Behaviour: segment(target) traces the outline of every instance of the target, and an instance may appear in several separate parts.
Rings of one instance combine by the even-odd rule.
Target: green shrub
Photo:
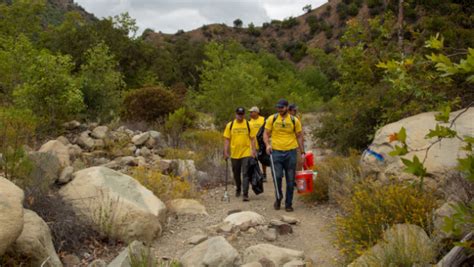
[[[196,115],[188,109],[182,107],[169,114],[168,118],[166,120],[165,125],[165,129],[167,133],[170,137],[174,147],[179,147],[181,142],[181,137],[183,133],[187,128],[191,127],[196,119]]]
[[[287,29],[293,28],[299,24],[298,20],[294,17],[290,16],[290,17],[283,20],[281,24],[282,28]]]
[[[123,112],[125,119],[140,121],[140,120],[150,122],[154,121],[167,115],[180,107],[181,103],[179,103],[177,96],[170,91],[160,86],[153,87],[149,87],[133,90],[127,93],[124,100]]]
[[[416,187],[400,183],[394,183],[381,185],[367,180],[357,185],[351,195],[347,196],[347,199],[341,202],[344,215],[337,217],[336,222],[338,245],[349,261],[351,261],[362,254],[381,239],[384,230],[392,225],[400,223],[408,223],[417,225],[422,227],[427,233],[431,233],[432,225],[432,212],[437,206],[436,199],[431,192],[423,191]]]
[[[34,115],[31,111],[27,110],[11,108],[0,108],[0,154],[2,155],[0,159],[0,169],[4,174],[6,178],[11,180],[16,179],[19,183],[28,177],[32,167],[23,146],[30,144],[33,139],[37,123],[36,117]],[[20,186],[24,186],[22,183]]]

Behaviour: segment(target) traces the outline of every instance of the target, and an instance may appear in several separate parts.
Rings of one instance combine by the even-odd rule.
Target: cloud
[[[297,16],[303,13],[302,7],[309,3],[316,7],[328,1],[318,0],[314,1],[302,0],[194,0],[76,0],[76,2],[82,6],[89,12],[94,13],[98,18],[112,16],[125,12],[129,12],[132,17],[136,19],[141,31],[147,28],[168,33],[174,33],[178,30],[182,29],[188,31],[199,27],[205,24],[216,23],[225,23],[230,26],[236,18],[240,18],[246,25],[252,21],[255,25],[260,25],[264,22],[274,19],[281,19],[291,16]]]

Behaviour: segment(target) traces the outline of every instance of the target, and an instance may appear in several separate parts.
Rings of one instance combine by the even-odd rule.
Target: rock
[[[88,267],[106,267],[107,265],[107,263],[103,260],[101,259],[97,259],[95,260],[88,265]]]
[[[246,264],[240,266],[242,267],[263,267],[263,265],[259,262],[253,262],[249,263]]]
[[[218,228],[218,232],[229,233],[231,233],[233,230],[234,229],[233,225],[227,222],[223,222],[225,223],[220,224]]]
[[[270,227],[276,229],[277,233],[280,235],[286,235],[294,232],[291,226],[291,225],[278,220],[271,220],[270,225]]]
[[[143,133],[136,135],[132,137],[132,143],[137,146],[141,146],[149,139],[150,135],[150,133],[148,132],[144,132],[146,133]]]
[[[45,183],[46,184],[53,184],[59,177],[62,169],[61,164],[59,160],[56,155],[51,153],[37,152],[31,152],[28,156],[32,163],[32,170],[30,174],[31,178],[35,181],[41,181],[41,184]]]
[[[283,267],[305,267],[306,265],[304,261],[302,260],[294,260],[284,264]]]
[[[144,166],[144,167],[148,166],[147,162],[145,158],[141,156],[137,156],[139,157],[136,157],[136,159],[138,162],[138,166]]]
[[[70,157],[68,147],[59,141],[55,140],[51,140],[44,144],[40,147],[39,152],[46,153],[50,153],[54,155],[58,158],[60,163],[63,168],[67,166],[70,166]]]
[[[104,139],[106,138],[109,131],[109,128],[106,126],[97,126],[99,127],[95,127],[91,134],[91,136],[97,139]]]
[[[272,228],[265,230],[264,233],[264,239],[267,241],[272,242],[276,240],[277,238],[277,233],[276,229]]]
[[[193,199],[173,199],[175,200],[171,200],[168,204],[169,211],[178,215],[205,215],[207,216],[208,214],[205,207],[199,202]]]
[[[131,177],[105,167],[92,167],[74,173],[74,179],[59,190],[60,195],[73,206],[75,213],[85,218],[88,222],[93,224],[97,229],[110,237],[118,238],[125,241],[140,240],[140,241],[149,242],[161,234],[161,226],[160,222],[164,222],[166,215],[166,206],[154,194]]]
[[[261,258],[258,262],[263,266],[261,267],[277,267],[274,262],[270,260],[265,257]]]
[[[159,159],[154,162],[154,164],[162,173],[167,174],[171,174],[172,172],[172,167],[171,169],[172,162],[171,160],[163,159]]]
[[[123,166],[138,166],[138,159],[132,156],[124,156],[126,157],[121,157],[116,159],[115,161],[119,164]]]
[[[197,170],[196,168],[193,160],[183,160],[179,159],[175,161],[178,163],[178,167],[175,171],[175,175],[181,177],[189,179],[187,180],[192,180],[196,178],[197,174]]]
[[[95,141],[94,139],[90,137],[90,131],[85,131],[81,133],[77,139],[77,144],[84,149],[89,150],[90,150],[94,147],[95,143]]]
[[[209,239],[199,244],[192,248],[188,251],[181,257],[180,261],[183,267],[187,267],[190,266],[194,267],[203,266],[201,267],[210,266],[220,267],[229,266],[240,266],[240,257],[238,252],[222,237],[218,236]]]
[[[259,245],[252,246],[246,249],[243,254],[244,263],[247,263],[251,262],[258,261],[263,258],[266,258],[271,261],[277,266],[281,266],[285,264],[294,260],[304,260],[304,252],[275,246],[270,244],[257,244]]]
[[[105,147],[105,143],[104,140],[100,139],[96,139],[98,140],[94,140],[93,150],[94,149],[103,149]]]
[[[299,223],[299,220],[295,218],[290,216],[282,215],[281,217],[281,221],[282,221],[289,224],[295,224]]]
[[[393,261],[394,255],[398,258],[403,258],[405,262],[429,263],[434,261],[437,254],[435,251],[435,245],[422,228],[416,225],[408,224],[396,224],[383,233],[383,240],[378,242],[375,246],[371,248],[349,265],[350,267],[365,266],[372,266],[371,264],[374,260],[382,266],[390,264],[398,265]]]
[[[407,139],[406,143],[413,151],[403,157],[411,160],[415,154],[419,159],[423,160],[428,146],[436,140],[434,138],[430,139],[425,138],[430,129],[435,129],[437,123],[448,128],[450,123],[440,123],[435,120],[436,112],[428,112],[409,117],[387,125],[378,130],[372,143],[369,148],[385,157],[383,161],[379,161],[372,155],[368,153],[363,154],[361,160],[361,166],[364,172],[370,174],[376,174],[378,178],[383,180],[392,175],[404,179],[413,179],[413,177],[403,171],[405,168],[399,157],[393,157],[389,155],[395,145],[400,145],[400,141],[390,142],[390,136],[394,133],[398,133],[403,126],[406,130]],[[428,172],[434,179],[435,184],[444,179],[448,173],[455,169],[458,164],[457,158],[466,156],[466,151],[461,149],[464,144],[457,138],[447,138],[433,146],[431,148],[424,164]],[[457,131],[458,136],[474,136],[474,108],[469,108],[469,110],[461,115],[454,124],[452,129]],[[450,120],[452,120],[463,111],[462,110],[450,113]]]
[[[81,125],[78,121],[74,120],[73,121],[67,122],[63,124],[63,127],[67,130],[74,130],[80,127]]]
[[[150,138],[147,142],[147,146],[151,146],[150,149],[153,148],[163,148],[167,146],[162,134],[159,132],[155,131],[151,130],[153,131],[149,131],[150,137]]]
[[[24,214],[23,208],[24,192],[18,187],[10,181],[0,176],[0,256],[3,255],[6,250],[20,235],[22,231]]]
[[[240,209],[232,209],[228,211],[227,214],[227,215],[231,215],[232,214],[242,212],[242,210]]]
[[[68,150],[70,157],[75,158],[79,157],[82,154],[83,150],[77,145],[68,145]]]
[[[248,228],[256,226],[265,224],[265,218],[261,215],[257,213],[250,211],[244,211],[242,212],[234,213],[228,216],[224,219],[224,222],[226,222],[232,225],[232,226],[237,227],[241,230],[247,230]]]
[[[143,147],[141,148],[136,150],[135,153],[136,156],[142,156],[146,158],[151,156],[152,153],[151,152],[147,147]]]
[[[62,262],[64,263],[64,267],[73,267],[78,266],[81,264],[81,260],[80,259],[77,255],[72,254],[68,254],[63,257],[62,258]]]
[[[72,180],[73,176],[74,168],[75,167],[69,166],[65,168],[64,168],[61,173],[58,180],[57,179],[58,184],[62,185],[67,183]]]
[[[20,255],[31,260],[34,266],[39,266],[44,262],[48,262],[43,266],[63,266],[57,255],[54,248],[49,227],[35,212],[25,209],[24,212],[24,218],[23,229],[21,234],[9,249],[13,252],[14,255]]]
[[[192,245],[196,245],[208,239],[208,236],[206,235],[195,235],[193,236],[187,240],[187,243]]]
[[[67,146],[71,145],[70,144],[69,140],[65,137],[64,136],[60,136],[57,138],[55,139],[63,144],[63,145]]]
[[[254,228],[252,227],[250,228],[246,231],[250,234],[255,235],[258,231]]]
[[[151,262],[154,258],[153,254],[150,248],[145,246],[142,242],[137,241],[133,241],[129,246],[122,250],[116,258],[112,260],[108,267],[131,267],[131,261],[136,261]]]
[[[460,236],[454,236],[454,234],[453,233],[449,233],[443,230],[445,223],[445,221],[444,223],[445,218],[452,218],[452,217],[456,212],[456,211],[453,206],[459,204],[455,202],[446,202],[439,208],[434,212],[434,231],[433,231],[436,236],[441,239],[460,237]],[[461,236],[465,235],[467,231],[466,231],[461,231]],[[462,229],[465,230],[469,230],[467,229]]]

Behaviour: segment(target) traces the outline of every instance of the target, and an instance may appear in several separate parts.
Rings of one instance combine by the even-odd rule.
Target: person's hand
[[[228,159],[230,156],[228,152],[226,151],[224,151],[223,158],[224,156],[224,160],[228,160]]]
[[[254,149],[256,148],[252,148],[251,153],[253,158],[256,158],[257,154],[256,150]]]
[[[266,148],[266,152],[269,156],[272,152],[272,146],[270,145],[269,144]]]
[[[301,159],[303,160],[304,164],[306,159],[305,152],[302,152],[301,155]]]

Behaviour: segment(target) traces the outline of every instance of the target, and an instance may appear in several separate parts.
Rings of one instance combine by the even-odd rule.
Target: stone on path
[[[208,239],[208,236],[206,235],[195,235],[193,236],[187,240],[187,243],[192,245],[196,245]]]
[[[267,241],[272,242],[276,240],[277,238],[277,233],[276,229],[272,228],[270,228],[264,231],[264,239]]]
[[[20,235],[23,228],[24,212],[23,208],[24,192],[12,182],[0,176],[0,256],[3,255],[6,250]]]
[[[281,217],[281,221],[289,224],[298,224],[299,222],[299,220],[293,217],[285,215],[282,215]]]
[[[258,261],[263,258],[266,258],[271,261],[277,266],[281,266],[291,261],[296,260],[304,260],[304,252],[275,246],[270,244],[257,244],[259,245],[252,246],[246,249],[243,254],[243,259],[244,263],[248,263]]]
[[[286,235],[294,232],[291,225],[287,223],[283,222],[279,220],[271,220],[270,225],[269,227],[272,228],[276,229],[277,233],[280,235]]]
[[[252,227],[265,224],[265,218],[261,215],[255,212],[249,211],[244,211],[242,212],[234,213],[228,216],[224,219],[224,222],[226,222],[230,224],[234,227],[238,227],[239,229],[244,231],[251,227]]]
[[[192,199],[175,199],[168,202],[168,205],[169,211],[178,215],[208,215],[208,214],[205,207],[201,203],[196,200]]]
[[[132,177],[110,169],[105,167],[92,167],[74,173],[74,179],[59,190],[60,195],[67,201],[71,203],[76,214],[95,226],[100,231],[110,237],[118,238],[128,242],[135,240],[150,242],[161,234],[161,224],[166,220],[166,207],[163,202],[159,199],[149,190],[144,187]]]
[[[12,251],[14,255],[20,255],[31,260],[34,266],[41,266],[42,262],[47,262],[44,266],[55,267],[60,267],[62,264],[56,252],[52,241],[51,232],[46,222],[33,211],[25,209],[24,212],[24,220],[23,229],[20,236],[18,238],[9,249]]]
[[[183,267],[200,267],[211,266],[216,267],[239,266],[241,261],[239,253],[226,241],[224,237],[218,236],[209,239],[199,244],[192,248],[188,251],[181,257],[180,261]]]

